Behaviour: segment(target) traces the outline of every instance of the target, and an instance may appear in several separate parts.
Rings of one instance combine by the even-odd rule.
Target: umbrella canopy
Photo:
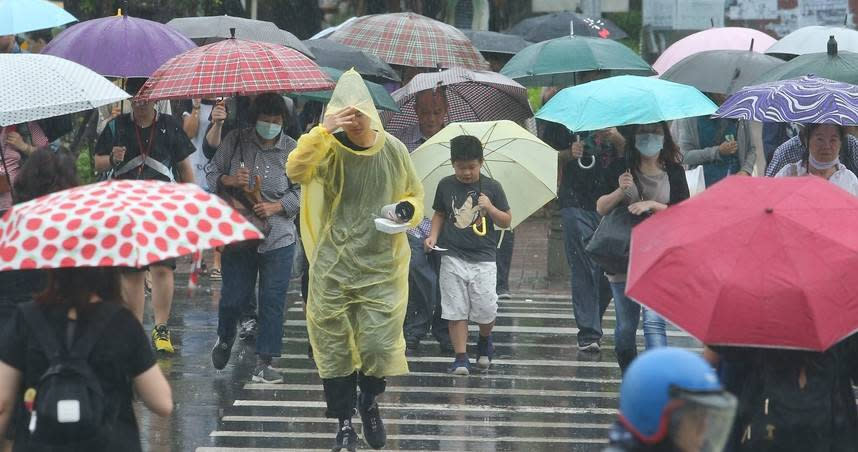
[[[450,159],[450,139],[460,135],[472,135],[480,139],[484,148],[484,163],[482,172],[501,183],[505,188],[512,215],[510,228],[514,228],[552,199],[556,198],[557,154],[555,150],[515,123],[505,121],[457,123],[449,124],[414,151],[411,155],[418,177],[422,180],[425,191],[424,204],[428,206],[432,205],[438,183],[442,178],[455,174]]]
[[[0,35],[11,35],[60,26],[77,20],[74,16],[49,1],[43,0],[0,0]]]
[[[415,107],[418,92],[444,86],[448,107],[447,122],[493,121],[503,119],[515,121],[522,121],[534,115],[528,101],[526,89],[514,81],[497,73],[456,68],[444,71],[418,74],[404,87],[394,92],[392,96],[399,106],[401,113],[385,116],[385,130],[394,134],[418,123]]]
[[[725,101],[714,116],[718,117],[766,122],[782,122],[848,125],[858,125],[858,86],[810,76],[805,76],[797,79],[772,82],[748,87],[739,91]]]
[[[367,87],[375,105],[379,109],[395,112],[399,112],[399,108],[394,100],[385,88],[385,87],[379,84],[364,80],[364,82]],[[329,102],[334,90],[318,91],[306,92],[293,96],[298,98],[325,103]],[[338,69],[326,67],[320,68],[331,77],[336,82],[344,72]]]
[[[660,75],[661,79],[693,86],[701,91],[706,92],[724,94],[731,94],[739,89],[752,84],[763,74],[784,64],[783,60],[767,55],[745,50],[712,50],[693,54],[685,58]]]
[[[307,47],[311,49],[316,57],[316,63],[321,66],[335,68],[344,71],[354,68],[356,72],[364,76],[375,77],[398,82],[402,80],[392,67],[373,54],[368,52],[327,39],[304,40]]]
[[[148,77],[159,67],[171,58],[196,46],[193,42],[172,28],[156,22],[122,15],[84,21],[69,28],[58,35],[44,48],[42,53],[64,58],[83,65],[104,76],[113,77]]]
[[[595,81],[563,89],[550,99],[536,114],[537,118],[562,124],[574,132],[587,131],[632,124],[646,124],[683,118],[709,115],[716,111],[717,107],[711,100],[694,87],[649,77],[629,76],[618,76]]]
[[[198,45],[205,45],[217,42],[232,37],[231,29],[235,29],[234,36],[240,39],[258,41],[290,47],[299,51],[312,58],[315,57],[311,50],[306,46],[293,34],[278,27],[272,22],[224,15],[220,16],[186,17],[172,19],[166,24],[192,40]]]
[[[833,35],[839,44],[841,50],[858,53],[858,31],[844,27],[822,26],[813,25],[800,28],[783,37],[766,50],[765,53],[784,58],[788,58],[811,53],[823,53],[827,51],[825,38]]]
[[[123,100],[130,96],[102,76],[83,66],[67,60],[48,55],[38,54],[0,54],[0,71],[3,75],[3,83],[0,83],[0,127],[62,115],[91,109]]]
[[[858,199],[830,182],[818,177],[766,178],[730,177],[693,198],[656,215],[634,228],[632,232],[627,294],[707,344],[802,349],[822,351],[855,332],[858,321],[858,294],[853,289],[858,283],[858,235],[851,230],[858,221]]]
[[[796,78],[806,75],[812,75],[840,82],[854,84],[858,83],[858,53],[846,52],[838,52],[838,44],[833,37],[829,39],[828,52],[805,54],[794,58],[788,62],[763,74],[756,80],[755,84]]]
[[[462,31],[471,41],[474,46],[482,53],[512,55],[517,53],[533,43],[517,35],[501,33],[489,31],[478,31],[463,29]]]
[[[654,75],[652,68],[638,55],[624,45],[611,40],[575,36],[554,39],[531,45],[518,53],[501,69],[500,73],[526,86],[565,86],[576,83],[575,73],[598,70],[611,72],[615,74]]]
[[[653,65],[654,69],[660,74],[689,55],[708,50],[730,49],[735,50],[751,50],[761,53],[765,51],[776,42],[774,38],[757,30],[740,27],[719,27],[705,30],[689,35],[670,46],[662,53]]]
[[[333,40],[374,54],[387,63],[405,66],[430,68],[443,67],[460,67],[479,70],[490,68],[487,62],[461,31],[449,25],[418,14],[410,13],[393,13],[362,16],[343,26],[328,37]]]
[[[136,98],[142,101],[154,101],[166,99],[179,99],[247,95],[268,92],[297,92],[333,89],[334,85],[328,76],[310,59],[296,50],[283,46],[254,41],[246,41],[238,39],[229,39],[194,49],[170,60],[157,70],[141,89]]]
[[[235,242],[264,237],[261,233],[240,214],[215,195],[207,193],[194,184],[181,184],[147,181],[114,180],[65,190],[14,206],[0,221],[0,271],[23,269],[114,266],[141,267],[152,263]]]
[[[551,39],[573,35],[619,40],[628,37],[626,33],[610,20],[602,18],[591,18],[569,11],[563,11],[527,18],[510,27],[505,33],[518,35],[531,42],[540,42]]]

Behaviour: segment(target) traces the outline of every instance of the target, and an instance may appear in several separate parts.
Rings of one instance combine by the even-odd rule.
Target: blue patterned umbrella
[[[858,86],[812,76],[805,76],[797,79],[785,80],[761,84],[747,87],[735,93],[717,111],[714,117],[740,119],[764,122],[783,122],[852,125],[858,125]]]

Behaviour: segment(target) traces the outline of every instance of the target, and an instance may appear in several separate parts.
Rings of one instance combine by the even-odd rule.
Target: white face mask
[[[663,147],[664,138],[663,135],[648,133],[641,133],[635,135],[635,146],[641,154],[648,157],[652,157],[658,154]]]
[[[840,162],[839,158],[836,158],[831,161],[827,162],[822,162],[815,159],[812,154],[809,154],[809,164],[814,168],[821,170],[827,170],[836,166]]]

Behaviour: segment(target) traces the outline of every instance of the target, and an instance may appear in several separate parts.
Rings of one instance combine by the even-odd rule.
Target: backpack
[[[66,323],[66,339],[63,347],[40,308],[33,302],[20,305],[23,317],[37,340],[39,347],[49,359],[49,367],[39,379],[35,388],[36,394],[29,425],[31,442],[52,445],[67,445],[96,439],[100,435],[110,430],[110,426],[119,412],[106,397],[97,376],[88,362],[88,358],[110,319],[122,309],[119,305],[108,303],[98,303],[89,314],[88,330],[75,341],[74,337],[77,321],[68,319]]]

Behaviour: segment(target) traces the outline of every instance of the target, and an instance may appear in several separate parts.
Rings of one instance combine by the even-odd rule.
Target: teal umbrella
[[[383,86],[379,84],[364,80],[376,107],[380,109],[396,112],[400,111],[395,101]],[[292,95],[296,98],[327,103],[330,99],[333,92],[331,89],[327,91],[318,91],[306,92]],[[321,69],[329,75],[335,82],[345,71],[328,67],[321,67]]]
[[[626,46],[613,40],[578,36],[571,36],[544,41],[528,46],[519,52],[501,69],[500,73],[526,86],[567,86],[576,83],[575,73],[597,70],[609,71],[614,75],[628,74],[637,75],[655,75],[652,67]]]
[[[852,84],[858,84],[858,53],[843,51],[838,51],[838,44],[832,35],[828,41],[828,51],[824,53],[811,53],[798,56],[788,62],[761,75],[753,84],[758,84],[798,78],[807,75],[813,75],[835,81]]]
[[[13,35],[31,31],[52,28],[78,20],[63,9],[46,0],[0,0],[0,35]]]
[[[535,114],[536,118],[562,124],[574,132],[589,131],[630,124],[646,124],[683,118],[710,115],[716,111],[718,107],[695,87],[649,77],[631,76],[618,76],[591,82],[561,90]]]

